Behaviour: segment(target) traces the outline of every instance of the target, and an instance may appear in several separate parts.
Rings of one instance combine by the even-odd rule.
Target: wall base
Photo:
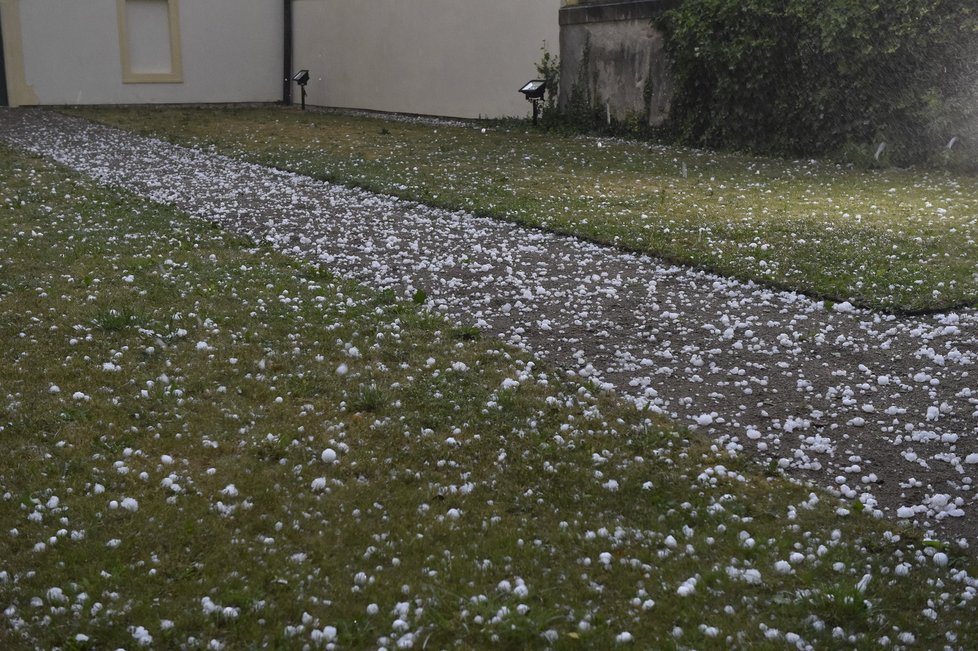
[[[671,73],[665,53],[663,35],[652,25],[652,20],[663,12],[678,6],[680,0],[640,0],[612,2],[587,2],[563,6],[560,11],[560,107],[569,109],[575,90],[587,99],[594,110],[619,122],[638,120],[649,126],[658,126],[667,119],[673,90]]]

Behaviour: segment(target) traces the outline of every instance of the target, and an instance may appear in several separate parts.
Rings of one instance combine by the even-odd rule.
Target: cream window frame
[[[117,10],[122,70],[122,81],[126,84],[149,83],[183,83],[183,75],[179,11],[179,0],[166,0],[169,20],[170,58],[170,72],[162,73],[141,73],[132,71],[129,45],[127,0],[117,0]]]

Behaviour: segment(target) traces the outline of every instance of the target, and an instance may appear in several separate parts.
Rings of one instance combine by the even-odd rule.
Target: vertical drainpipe
[[[287,106],[292,104],[292,84],[291,80],[293,61],[293,11],[292,0],[284,0],[284,69],[283,94],[282,101]]]
[[[0,107],[5,107],[9,105],[9,101],[7,87],[5,65],[5,59],[3,47],[2,23],[0,23]]]

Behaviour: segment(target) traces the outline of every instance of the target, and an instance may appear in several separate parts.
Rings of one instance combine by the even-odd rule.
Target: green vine
[[[578,67],[576,80],[571,89],[567,112],[567,118],[573,127],[584,130],[590,130],[598,124],[597,112],[600,105],[596,91],[592,86],[591,75],[591,60],[592,52],[590,35],[587,35]]]
[[[543,53],[541,59],[536,65],[536,69],[538,77],[546,81],[546,101],[544,107],[544,118],[555,115],[559,96],[560,65],[558,56],[551,54],[547,48],[546,40],[540,49]]]

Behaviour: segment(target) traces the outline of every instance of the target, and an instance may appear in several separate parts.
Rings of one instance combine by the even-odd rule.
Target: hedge
[[[685,0],[678,8],[664,13],[657,23],[666,36],[666,50],[672,60],[675,90],[668,128],[676,139],[690,145],[741,149],[759,153],[809,155],[858,154],[902,165],[936,159],[978,162],[978,9],[973,2],[934,0]]]

